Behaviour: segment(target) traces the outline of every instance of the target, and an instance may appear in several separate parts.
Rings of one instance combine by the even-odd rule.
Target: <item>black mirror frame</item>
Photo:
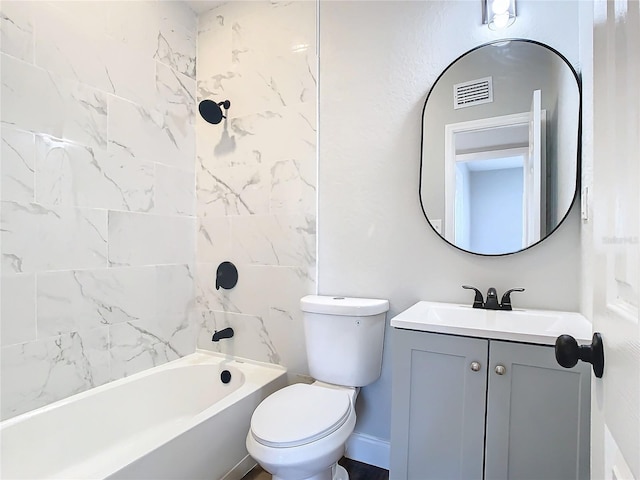
[[[541,42],[529,39],[517,38],[508,38],[485,43],[475,47],[462,54],[449,64],[436,79],[429,90],[422,111],[422,121],[420,151],[420,161],[418,194],[422,211],[424,216],[432,230],[446,243],[460,251],[474,255],[486,257],[501,257],[516,254],[530,249],[538,245],[557,231],[567,218],[575,203],[581,189],[582,153],[582,86],[580,76],[565,56],[555,49]],[[545,236],[536,242],[519,250],[497,254],[486,254],[466,250],[452,243],[433,227],[426,212],[421,193],[422,189],[422,177],[424,158],[424,117],[428,101],[430,96],[441,77],[457,62],[464,57],[481,48],[491,45],[506,43],[511,41],[528,42],[545,48],[558,56],[569,68],[575,79],[578,90],[578,113],[576,173],[575,192],[565,214],[555,227]]]

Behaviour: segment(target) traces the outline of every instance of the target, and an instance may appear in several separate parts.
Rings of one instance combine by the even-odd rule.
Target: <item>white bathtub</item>
[[[263,398],[286,384],[286,370],[281,367],[225,357],[211,352],[199,351],[193,354],[172,362],[73,396],[0,423],[0,477],[4,479],[39,479],[48,478],[71,479],[189,479],[230,480],[239,479],[255,464],[247,454],[245,440],[252,412]],[[221,381],[221,373],[225,369],[231,373],[231,381],[226,384]]]

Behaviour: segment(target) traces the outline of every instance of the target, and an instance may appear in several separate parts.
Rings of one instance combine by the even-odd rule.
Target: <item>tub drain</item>
[[[222,383],[226,384],[230,382],[231,380],[231,375],[230,371],[226,370],[225,370],[221,372],[220,378],[222,382]]]

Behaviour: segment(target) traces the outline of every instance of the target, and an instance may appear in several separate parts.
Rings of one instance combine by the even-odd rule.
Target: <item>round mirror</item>
[[[445,69],[428,93],[423,112],[420,195],[423,211],[433,229],[445,240],[459,249],[482,255],[506,255],[528,248],[549,236],[567,216],[577,191],[581,95],[577,73],[563,56],[548,46],[529,40],[506,40],[483,45],[464,54]]]

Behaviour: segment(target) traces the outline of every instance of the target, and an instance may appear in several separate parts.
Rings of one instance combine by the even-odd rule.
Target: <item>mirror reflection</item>
[[[576,193],[580,104],[580,92],[576,73],[562,56],[547,46],[527,40],[511,40],[484,45],[464,54],[447,68],[432,87],[424,106],[420,193],[423,210],[432,227],[448,242],[459,248],[476,254],[499,255],[517,252],[541,241],[553,232],[567,215]]]

